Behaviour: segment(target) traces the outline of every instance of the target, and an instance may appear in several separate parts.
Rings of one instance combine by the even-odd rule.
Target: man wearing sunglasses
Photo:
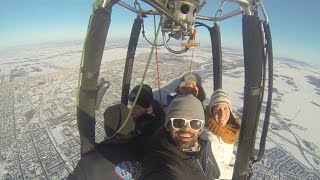
[[[220,173],[217,165],[215,161],[209,153],[211,153],[210,145],[206,141],[199,138],[199,135],[203,129],[205,121],[204,120],[204,112],[202,104],[198,99],[191,94],[179,95],[171,102],[167,110],[167,115],[165,121],[165,127],[161,129],[153,135],[149,145],[148,144],[143,163],[143,179],[148,180],[164,180],[162,179],[171,180],[189,180],[213,179],[219,177]]]

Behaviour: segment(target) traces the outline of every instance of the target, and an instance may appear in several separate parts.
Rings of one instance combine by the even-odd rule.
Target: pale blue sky
[[[0,49],[4,49],[8,47],[56,41],[83,40],[85,36],[89,18],[91,13],[93,0],[21,0],[17,1],[11,0],[0,0]],[[320,40],[319,35],[320,29],[320,25],[319,21],[320,13],[318,9],[320,6],[320,1],[316,0],[303,1],[281,0],[263,0],[264,4],[268,12],[273,39],[274,52],[275,56],[284,56],[294,58],[298,60],[320,64]],[[120,37],[127,37],[130,33],[133,20],[136,15],[115,4],[113,11],[112,22],[108,36],[108,39]],[[241,24],[241,16],[221,22],[221,30],[223,46],[242,47]],[[213,15],[221,2],[217,0],[208,0],[208,3],[200,14],[205,15]],[[198,33],[199,40],[204,41],[209,38],[207,32],[200,30]],[[152,21],[152,17],[146,19],[146,25],[153,27]],[[227,4],[225,10],[231,9],[235,6]],[[147,33],[152,34],[153,30]]]

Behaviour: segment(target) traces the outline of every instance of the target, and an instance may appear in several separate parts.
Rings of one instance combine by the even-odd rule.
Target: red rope
[[[158,44],[155,44],[156,61],[157,73],[157,78],[159,97],[161,102],[162,102],[162,98],[160,88],[161,90],[160,81],[160,73],[158,59],[158,54],[157,47],[156,45]],[[155,14],[154,16],[154,24],[155,34],[156,32],[156,23]]]

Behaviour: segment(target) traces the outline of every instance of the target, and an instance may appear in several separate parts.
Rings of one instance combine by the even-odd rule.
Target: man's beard
[[[195,136],[195,134],[188,131],[179,131],[175,133],[175,136],[174,141],[178,148],[181,149],[188,149],[195,146],[198,137]],[[185,142],[187,141],[182,141],[179,136],[180,135],[182,134],[187,134],[191,136],[189,141]]]

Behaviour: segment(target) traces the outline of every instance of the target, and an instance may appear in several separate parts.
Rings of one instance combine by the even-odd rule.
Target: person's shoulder
[[[164,152],[171,151],[173,145],[171,144],[168,136],[168,132],[166,131],[164,127],[162,127],[156,131],[152,136],[150,136],[145,147],[147,153],[149,153],[153,154],[154,152]],[[161,157],[163,155],[162,153]],[[157,154],[160,155],[159,153]]]
[[[83,154],[74,170],[68,177],[68,179],[72,180],[75,179],[80,180],[85,179],[89,179],[95,175],[97,170],[100,167],[105,166],[106,163],[103,161],[105,161],[102,155],[95,149]]]
[[[210,131],[210,130],[205,127],[201,133],[200,136],[200,138],[207,140],[211,138],[218,138],[218,136]]]
[[[160,145],[162,141],[166,138],[166,132],[164,127],[160,127],[159,129],[155,131],[153,135],[149,137],[149,141],[151,145]]]
[[[154,99],[153,106],[153,110],[157,120],[159,120],[161,124],[164,124],[166,114],[165,111],[165,106],[166,108],[165,103],[164,105],[161,101],[155,100]]]
[[[153,135],[155,131],[157,131],[161,126],[161,121],[157,119],[157,117],[153,115],[148,114],[144,114],[137,120],[135,130],[138,135],[149,136]]]
[[[205,127],[200,136],[201,139],[208,141],[208,143],[215,144],[220,144],[218,143],[222,140],[218,139],[221,138],[215,134],[214,134],[209,130],[206,128]]]
[[[97,148],[86,153],[81,157],[79,163],[82,166],[86,166],[84,167],[90,166],[90,168],[92,168],[96,166],[106,165],[112,163],[109,158],[105,156],[106,152],[105,151],[101,151],[101,146],[98,150]],[[106,148],[105,146],[104,148]],[[120,159],[122,159],[121,157]]]
[[[170,152],[168,148],[163,142],[163,138],[166,138],[163,136],[163,132],[159,131],[152,136],[152,140],[145,153],[144,159],[143,162],[143,167],[144,165],[143,172],[144,180],[151,180],[176,179],[173,173],[170,171],[169,164],[172,164],[174,159],[173,154],[175,154]]]
[[[87,152],[84,154],[82,156],[79,162],[83,161],[87,163],[88,162],[92,161],[96,161],[98,159],[102,158],[101,152],[100,154],[99,152],[96,148],[92,150]]]
[[[162,108],[162,110],[165,106],[165,104],[158,100],[154,99],[153,104],[153,106],[155,106],[159,108]]]
[[[136,137],[131,139],[125,142],[117,143],[111,143],[99,144],[98,148],[97,149],[102,156],[109,161],[116,164],[122,161],[123,160],[141,160],[143,157],[143,152],[144,148],[143,145],[143,141],[144,137],[138,136]]]

